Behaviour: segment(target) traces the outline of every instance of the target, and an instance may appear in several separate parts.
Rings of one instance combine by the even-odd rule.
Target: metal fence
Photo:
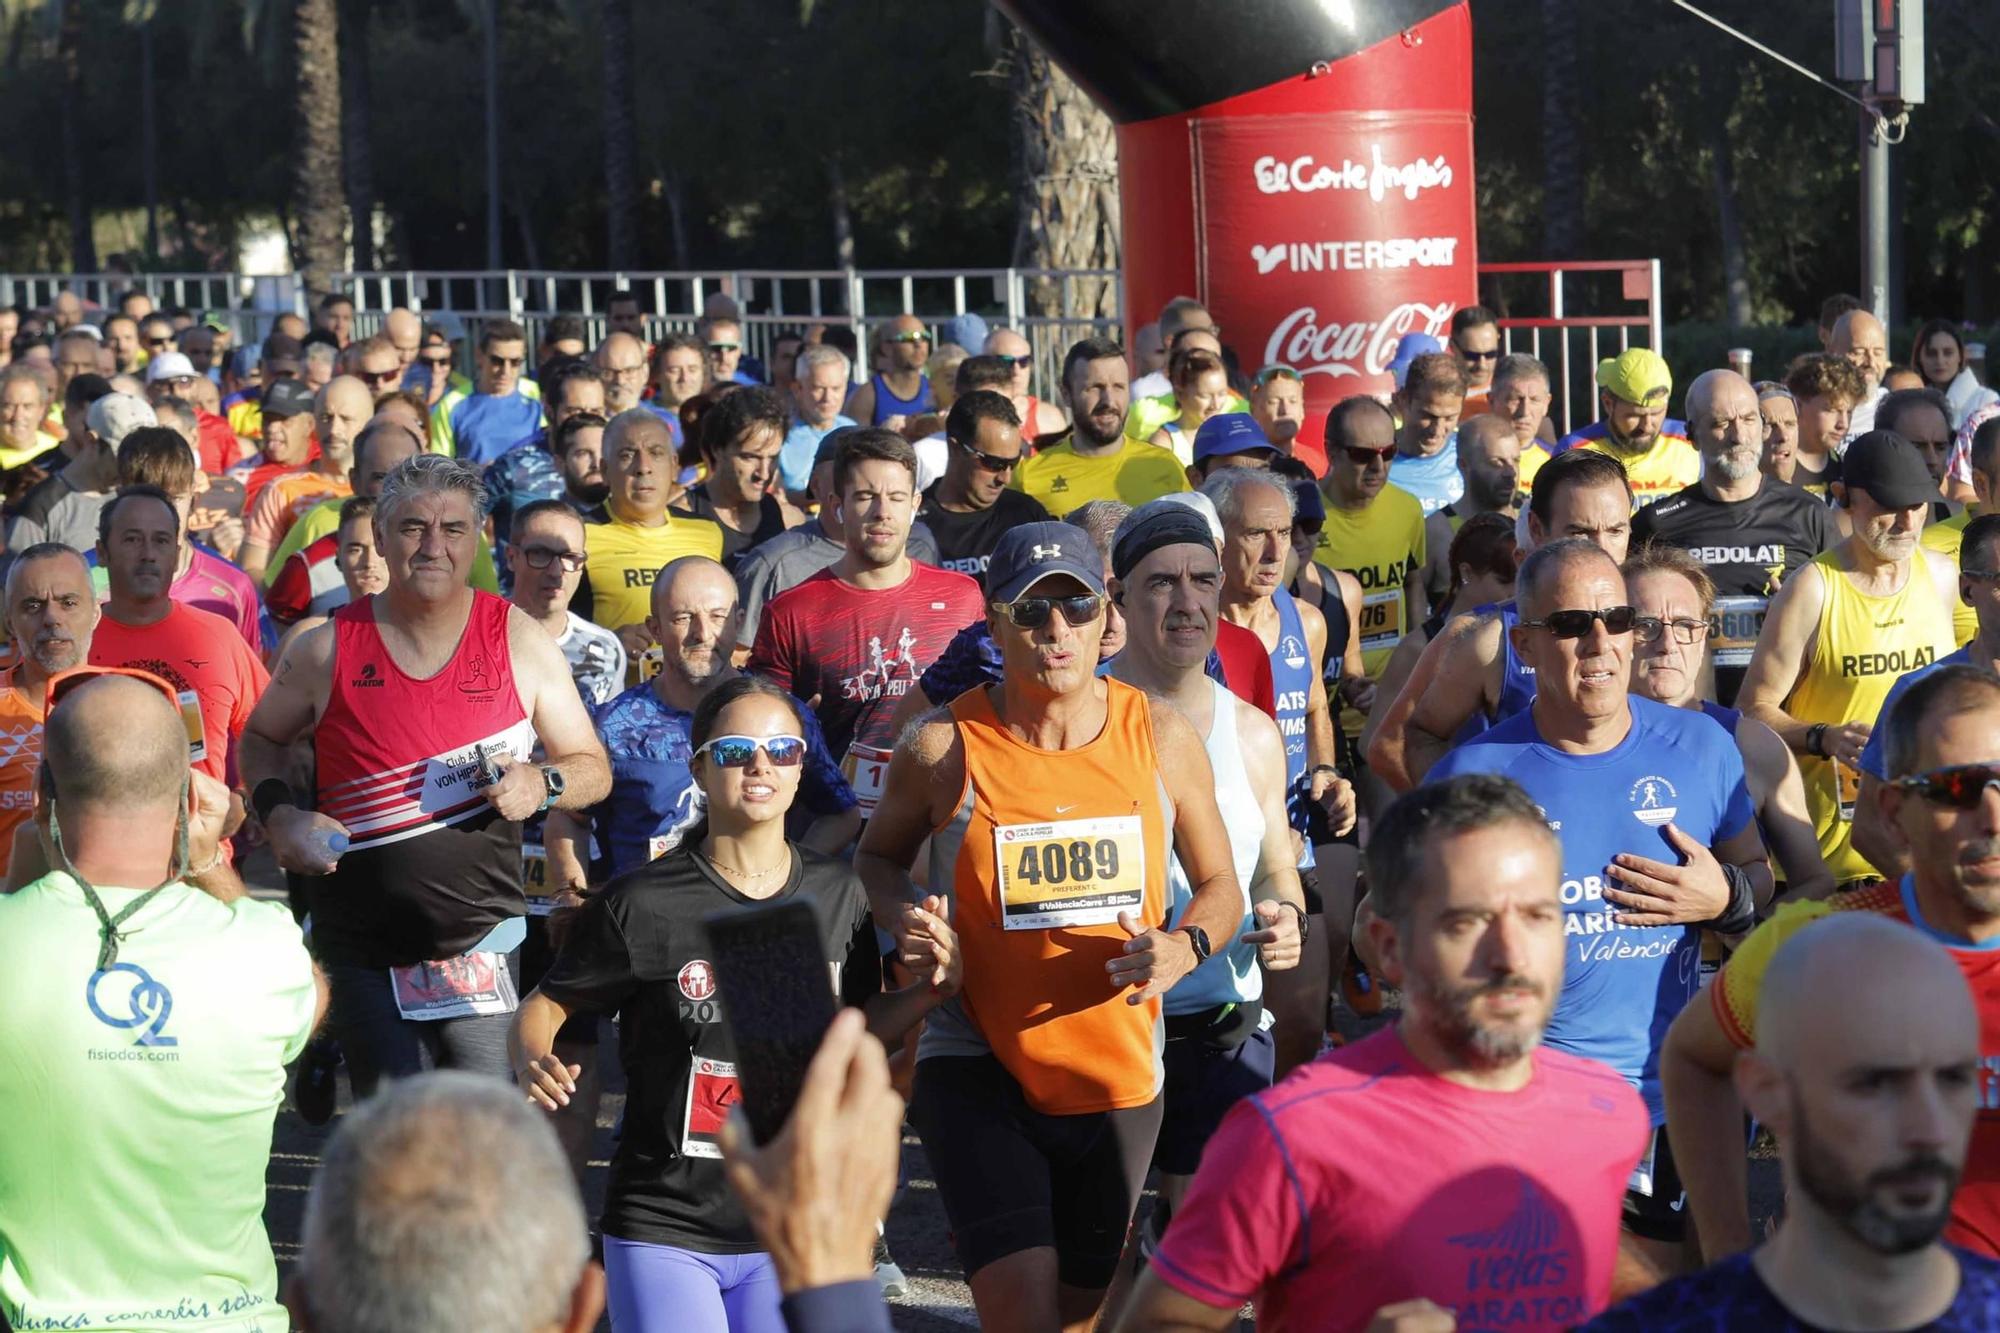
[[[355,299],[357,331],[370,334],[395,306],[459,320],[472,343],[484,321],[505,318],[522,324],[534,341],[554,314],[579,315],[593,344],[606,332],[606,312],[614,293],[637,296],[648,337],[693,329],[707,301],[719,293],[733,298],[741,311],[746,353],[767,361],[777,336],[819,324],[849,327],[863,345],[873,324],[908,311],[936,327],[965,312],[1024,334],[1034,349],[1038,384],[1056,384],[1064,350],[1083,336],[1124,334],[1118,271],[996,268],[897,270],[721,270],[690,272],[403,271],[338,274],[335,285]],[[1530,352],[1550,366],[1554,415],[1566,432],[1596,416],[1594,373],[1598,360],[1635,343],[1663,348],[1660,264],[1655,260],[1480,264],[1480,298],[1499,315],[1506,350]],[[158,306],[214,313],[234,328],[239,343],[261,338],[279,313],[307,314],[304,290],[296,275],[261,276],[233,273],[0,274],[0,305],[47,307],[64,289],[77,293],[88,305],[109,308],[128,287],[147,291]]]

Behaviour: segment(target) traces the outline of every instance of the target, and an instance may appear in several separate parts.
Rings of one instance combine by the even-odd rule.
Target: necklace
[[[717,860],[713,856],[708,857],[712,866],[729,876],[750,879],[760,879],[790,868],[790,857],[788,853],[784,860],[768,868],[757,870],[749,870],[728,865]]]

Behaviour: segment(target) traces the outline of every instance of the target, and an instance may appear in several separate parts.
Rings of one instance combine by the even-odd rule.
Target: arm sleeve
[[[1280,1272],[1312,1261],[1304,1246],[1306,1200],[1286,1167],[1288,1148],[1262,1106],[1253,1098],[1243,1099],[1229,1112],[1214,1136],[1182,1206],[1177,1209],[1153,1261],[1158,1275],[1179,1293],[1212,1308],[1235,1308],[1252,1299]]]
[[[537,988],[568,1008],[615,1013],[639,985],[620,917],[624,894],[615,887],[589,897],[571,925],[563,946]]]

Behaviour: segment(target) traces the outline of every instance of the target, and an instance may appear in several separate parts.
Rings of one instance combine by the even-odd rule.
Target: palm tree
[[[60,129],[64,170],[65,200],[71,234],[71,272],[94,273],[99,265],[94,244],[91,207],[86,187],[82,141],[83,95],[82,56],[81,52],[84,18],[80,0],[57,1],[57,47],[60,81]]]
[[[1014,106],[1012,160],[1017,212],[1013,262],[1016,267],[1043,269],[1115,269],[1120,263],[1121,246],[1116,137],[1110,118],[1020,29],[991,11],[994,21],[1004,24],[1004,54]],[[1073,310],[1104,315],[1116,313],[1116,280],[1075,280]],[[1030,285],[1029,296],[1043,315],[1062,314],[1064,303],[1053,282],[1043,280]]]
[[[296,59],[294,102],[297,113],[298,150],[295,156],[294,200],[296,265],[304,280],[309,302],[331,290],[332,275],[344,266],[339,21],[337,0],[291,0],[294,48]]]
[[[355,270],[371,271],[377,263],[373,248],[373,217],[375,198],[371,143],[369,31],[373,0],[340,0],[339,25],[339,48],[342,115],[342,139],[349,232]]]

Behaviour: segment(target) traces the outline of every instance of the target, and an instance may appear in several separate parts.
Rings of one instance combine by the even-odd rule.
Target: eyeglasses
[[[919,330],[901,332],[890,335],[885,341],[907,344],[920,342],[929,343],[933,339],[928,331]]]
[[[496,369],[513,369],[518,370],[524,367],[526,363],[525,357],[506,358],[495,355],[488,355],[485,359],[490,367]]]
[[[1378,462],[1386,465],[1394,455],[1396,447],[1393,443],[1378,449],[1373,449],[1357,446],[1343,446],[1343,451],[1349,461],[1356,466],[1365,467]]]
[[[1523,627],[1547,629],[1555,639],[1580,639],[1590,633],[1594,622],[1601,620],[1609,634],[1622,635],[1633,631],[1638,618],[1635,607],[1624,605],[1595,609],[1569,609],[1551,612],[1545,619],[1519,622]]]
[[[368,372],[364,370],[356,372],[356,377],[373,389],[378,389],[401,380],[400,372],[395,370],[380,372]]]
[[[1962,810],[1973,810],[1980,804],[1987,789],[2000,786],[2000,766],[1989,764],[1973,764],[1940,769],[1895,780],[1892,785],[1934,803]]]
[[[1712,632],[1710,621],[1694,618],[1663,619],[1658,617],[1641,616],[1634,619],[1632,628],[1637,640],[1642,643],[1656,642],[1667,629],[1671,628],[1674,641],[1684,645],[1691,645],[1706,640]],[[1611,625],[1607,618],[1607,629]]]
[[[1257,373],[1252,382],[1254,388],[1261,389],[1276,379],[1286,379],[1302,383],[1302,377],[1298,371],[1289,365],[1275,364],[1263,368]]]
[[[707,345],[707,350],[712,353],[718,353],[740,350],[740,343],[734,342],[712,342]]]
[[[973,460],[976,465],[988,471],[996,473],[1008,472],[1017,467],[1020,461],[1019,457],[1003,458],[976,450],[967,445],[960,444],[958,447]]]
[[[760,749],[774,766],[786,768],[797,767],[802,763],[807,750],[807,742],[798,736],[781,736],[758,738],[745,735],[726,735],[711,739],[695,750],[694,758],[711,751],[714,763],[723,768],[746,768],[752,764]]]
[[[519,550],[530,567],[537,569],[547,569],[552,562],[560,560],[563,569],[569,572],[577,572],[583,568],[587,558],[584,553],[553,549],[541,546],[520,546]]]
[[[1093,623],[1102,612],[1103,599],[1093,593],[1059,598],[1041,597],[1021,598],[1009,603],[995,603],[1014,627],[1027,630],[1038,630],[1048,624],[1053,614],[1059,610],[1065,621],[1074,628]]]
[[[989,358],[1000,363],[1011,371],[1022,367],[1031,366],[1033,358],[1031,354],[1014,355],[1013,354],[987,354]]]

